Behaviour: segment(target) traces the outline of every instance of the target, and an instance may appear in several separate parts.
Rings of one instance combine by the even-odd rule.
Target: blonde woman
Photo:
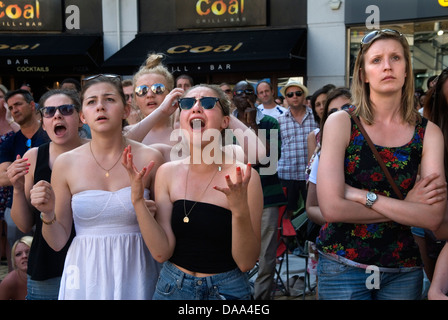
[[[0,300],[25,300],[27,293],[27,274],[28,258],[33,238],[30,236],[24,236],[14,243],[11,250],[12,258],[13,271],[7,274],[5,278],[0,283]]]

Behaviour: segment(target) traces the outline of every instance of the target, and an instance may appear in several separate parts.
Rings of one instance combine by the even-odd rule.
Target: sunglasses
[[[199,102],[200,100],[200,106],[207,110],[213,109],[219,100],[219,98],[213,97],[203,97],[197,100],[197,99],[193,97],[188,97],[190,98],[183,98],[179,99],[179,106],[181,110],[188,110],[192,108],[198,100]]]
[[[164,93],[166,88],[165,87],[164,85],[160,83],[157,83],[150,86],[150,87],[146,85],[143,85],[136,87],[135,92],[136,95],[140,97],[145,96],[149,91],[150,90],[155,94],[162,94]]]
[[[302,91],[294,91],[296,92],[292,92],[286,93],[286,97],[291,98],[295,95],[294,94],[298,97],[302,96],[305,93]]]
[[[343,105],[340,109],[336,108],[333,108],[329,110],[328,115],[329,115],[340,110],[346,110],[350,109],[351,105],[347,104]]]
[[[375,30],[369,33],[363,37],[361,41],[361,45],[364,45],[370,43],[377,38],[382,34],[394,35],[395,36],[401,37],[403,36],[402,33],[392,29],[384,29],[380,30]]]
[[[234,96],[239,96],[243,94],[243,93],[247,95],[251,95],[254,94],[254,90],[250,89],[247,89],[243,90],[237,90],[234,92]]]
[[[108,78],[113,80],[117,80],[117,81],[121,82],[121,76],[114,74],[96,74],[98,75],[94,75],[84,78],[82,81],[83,85],[87,82],[94,79],[102,77]]]
[[[76,107],[72,104],[64,104],[66,105],[61,105],[56,107],[50,106],[41,108],[41,112],[42,116],[46,118],[50,118],[54,116],[57,110],[64,116],[69,116],[73,114]]]

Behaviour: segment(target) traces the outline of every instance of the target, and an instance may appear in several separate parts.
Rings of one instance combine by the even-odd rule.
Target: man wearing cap
[[[286,99],[288,106],[288,110],[283,115],[278,118],[280,128],[281,148],[281,156],[278,163],[278,174],[283,187],[286,187],[288,203],[287,210],[290,214],[298,209],[298,203],[301,195],[305,204],[307,192],[305,171],[307,162],[307,135],[316,128],[316,123],[311,108],[305,105],[305,100],[308,95],[308,89],[301,83],[290,79],[286,85],[281,89],[281,93]]]

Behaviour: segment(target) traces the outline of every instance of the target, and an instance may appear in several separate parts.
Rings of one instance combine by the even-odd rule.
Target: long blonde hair
[[[366,44],[362,44],[357,56],[354,68],[353,82],[352,83],[351,89],[353,96],[353,103],[356,107],[355,113],[362,118],[368,125],[373,124],[374,120],[374,113],[370,97],[370,85],[364,81],[365,77],[365,70],[364,66],[365,62],[365,54],[373,43],[378,40],[387,39],[392,39],[397,41],[402,45],[406,64],[406,76],[402,91],[401,103],[402,119],[406,122],[415,126],[416,121],[420,121],[421,118],[415,105],[414,96],[414,79],[411,60],[410,48],[405,36],[398,32],[385,32],[379,31],[377,36],[372,40]]]

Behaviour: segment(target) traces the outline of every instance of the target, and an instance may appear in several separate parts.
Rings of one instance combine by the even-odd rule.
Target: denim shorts
[[[153,300],[252,300],[252,291],[247,274],[238,269],[206,277],[195,277],[183,272],[170,262],[168,261],[163,264],[162,269],[160,273],[153,298]]]
[[[418,268],[405,272],[387,272],[371,270],[350,266],[328,258],[320,254],[317,268],[318,276],[318,290],[319,300],[419,300],[422,296],[423,274],[422,268]]]
[[[32,280],[28,274],[27,281],[27,293],[26,300],[57,300],[58,298],[60,285],[61,277],[57,277],[45,280],[40,281]]]

